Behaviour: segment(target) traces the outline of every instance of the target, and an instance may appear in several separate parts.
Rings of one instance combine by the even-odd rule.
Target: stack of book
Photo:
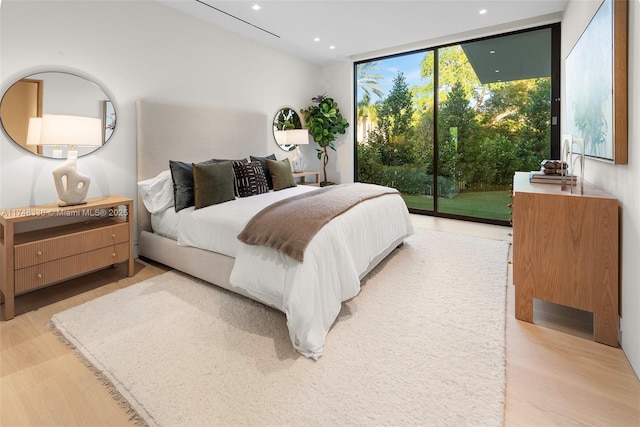
[[[531,171],[529,179],[531,183],[562,184],[563,175],[558,174],[546,174],[541,171]],[[569,174],[565,177],[567,184],[575,185],[577,181],[577,176]]]

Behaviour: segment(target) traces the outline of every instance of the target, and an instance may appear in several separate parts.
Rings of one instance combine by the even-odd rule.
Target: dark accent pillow
[[[192,164],[193,171],[194,201],[195,209],[197,209],[235,199],[233,165],[231,161],[208,164]]]
[[[233,161],[233,167],[235,178],[235,182],[239,197],[247,197],[268,192],[269,190],[266,178],[262,167],[258,161],[254,161],[247,163]]]
[[[174,199],[176,212],[189,207],[194,206],[195,200],[193,188],[193,172],[192,163],[171,160],[169,163],[173,182]],[[224,159],[211,159],[198,164],[208,164],[229,161]],[[247,159],[240,159],[239,162],[247,162]]]
[[[253,161],[259,161],[263,170],[265,176],[267,180],[268,186],[269,189],[273,189],[273,184],[271,176],[266,161],[267,159],[272,160],[276,160],[275,154],[271,154],[271,155],[264,157],[250,156],[250,160]]]
[[[273,186],[273,190],[276,191],[297,186],[292,171],[289,159],[287,158],[280,161],[268,160],[266,161],[272,178]]]

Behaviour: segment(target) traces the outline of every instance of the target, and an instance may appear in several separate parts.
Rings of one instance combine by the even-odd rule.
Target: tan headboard
[[[232,159],[248,157],[251,155],[264,156],[274,151],[268,152],[269,130],[266,114],[213,107],[181,105],[147,100],[138,100],[136,104],[137,126],[137,181],[153,177],[160,172],[169,168],[169,159],[196,163],[213,158],[227,158]],[[151,230],[150,217],[139,198],[138,203],[138,232]]]

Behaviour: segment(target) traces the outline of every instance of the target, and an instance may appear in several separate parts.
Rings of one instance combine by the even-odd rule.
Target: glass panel
[[[550,89],[551,29],[545,29],[442,48],[438,50],[438,188],[441,189],[438,210],[443,213],[507,221],[510,213],[508,191],[515,171],[539,170],[541,160],[550,157],[551,94]]]
[[[356,180],[398,188],[411,211],[467,217],[506,223],[510,218],[508,189],[515,171],[539,170],[541,160],[550,158],[551,144],[551,27],[428,50],[355,64],[357,112],[356,146],[357,150]]]
[[[428,82],[423,77],[422,67],[434,56],[432,50],[398,56],[356,65],[357,95],[357,181],[372,183],[393,187],[400,190],[409,208],[429,211],[433,209],[433,122],[433,85],[431,74]]]

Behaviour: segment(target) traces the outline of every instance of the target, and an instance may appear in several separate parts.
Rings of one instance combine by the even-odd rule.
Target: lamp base
[[[294,156],[291,160],[291,165],[294,173],[298,173],[303,171],[304,169],[304,159],[300,150],[298,146],[296,145],[295,153]]]
[[[79,172],[77,168],[77,161],[75,157],[69,157],[65,163],[53,170],[53,174],[54,182],[59,199],[58,206],[69,206],[82,204],[86,203],[85,199],[88,192],[90,181],[89,177]]]

